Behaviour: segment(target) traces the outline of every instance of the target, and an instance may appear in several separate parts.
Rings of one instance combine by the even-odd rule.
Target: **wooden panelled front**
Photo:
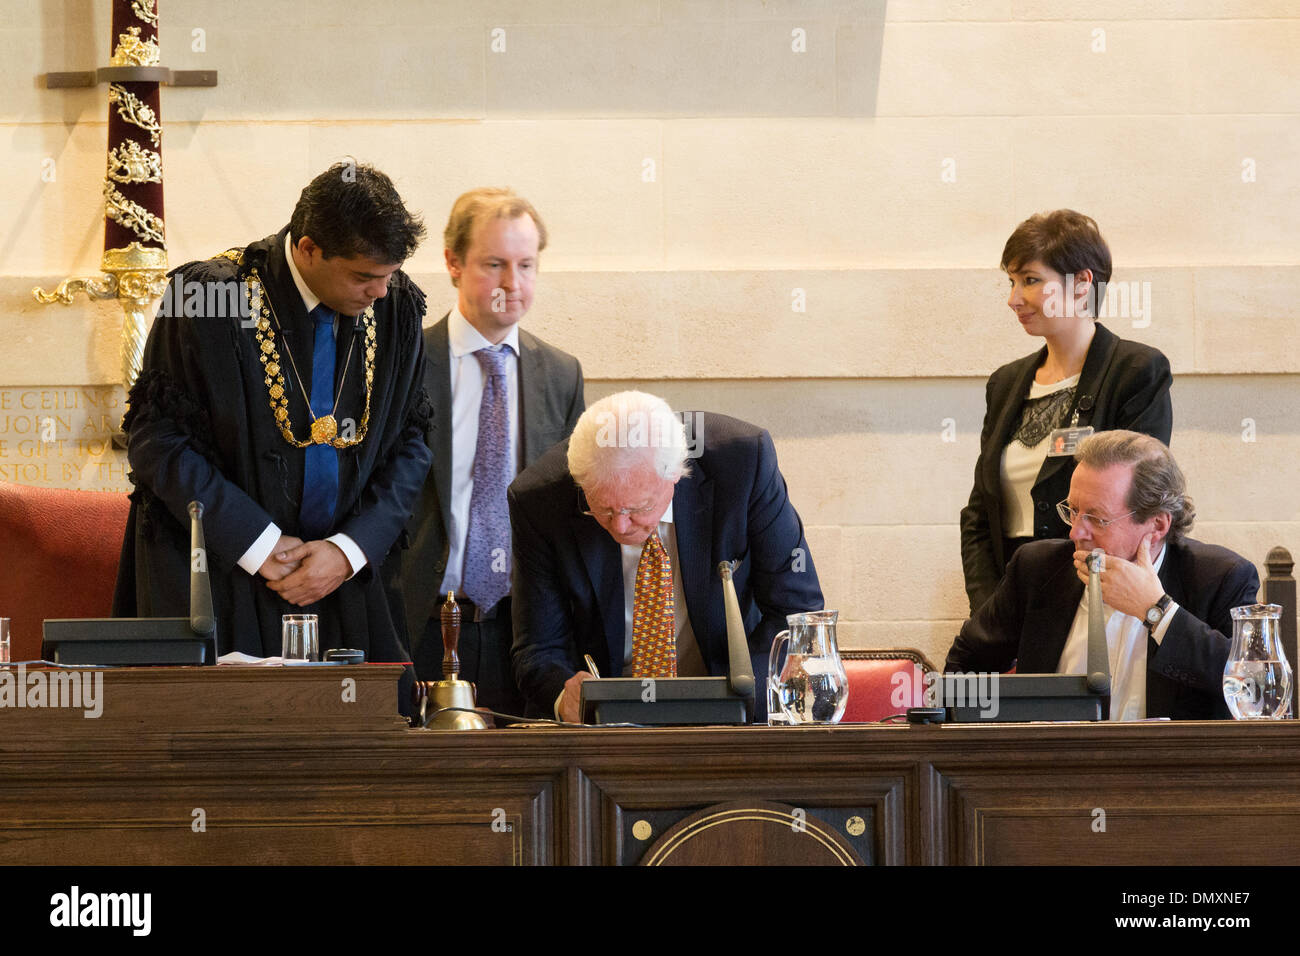
[[[1008,748],[995,747],[983,728],[950,728],[944,742],[960,745],[933,759],[936,813],[944,834],[935,862],[973,864],[1145,865],[1163,863],[1218,865],[1263,861],[1300,862],[1300,761],[1292,745],[1300,740],[1300,728],[1294,721],[1042,727],[1007,727]]]
[[[406,729],[385,715],[389,673],[357,671],[362,688],[352,728],[333,704],[316,713],[310,682],[337,698],[340,671],[250,675],[238,681],[227,674],[105,672],[105,713],[95,721],[54,709],[0,710],[0,863],[341,863],[627,864],[684,860],[685,833],[702,859],[807,858],[885,864],[1300,862],[1300,724],[1286,722],[1107,725],[890,726],[670,729],[517,729],[448,733]],[[807,832],[811,844],[772,829],[774,823]],[[222,700],[236,702],[222,722]]]

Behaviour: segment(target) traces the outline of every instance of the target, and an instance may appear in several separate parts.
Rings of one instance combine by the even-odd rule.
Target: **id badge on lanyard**
[[[1073,456],[1081,442],[1094,433],[1094,429],[1091,425],[1079,426],[1079,411],[1076,407],[1069,426],[1053,430],[1050,434],[1048,448],[1047,457],[1058,457]]]

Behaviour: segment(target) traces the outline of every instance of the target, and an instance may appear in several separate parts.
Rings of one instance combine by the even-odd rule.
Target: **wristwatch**
[[[1149,633],[1153,634],[1155,629],[1168,611],[1173,599],[1164,593],[1156,603],[1147,610],[1144,616],[1144,623]]]

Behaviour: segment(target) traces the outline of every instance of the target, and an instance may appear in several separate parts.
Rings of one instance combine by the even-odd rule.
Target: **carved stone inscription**
[[[0,387],[0,480],[36,486],[123,492],[130,492],[125,452],[113,448],[111,437],[124,411],[124,392],[119,386],[92,386],[84,387]]]

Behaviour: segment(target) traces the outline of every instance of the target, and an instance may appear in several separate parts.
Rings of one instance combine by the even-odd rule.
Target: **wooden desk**
[[[324,669],[198,669],[105,671],[101,718],[85,718],[80,710],[0,707],[0,863],[121,864],[168,863],[608,863],[640,861],[652,846],[663,862],[680,862],[688,853],[665,854],[664,835],[676,827],[716,836],[709,860],[770,859],[790,849],[731,828],[747,807],[751,831],[804,830],[830,862],[853,859],[885,864],[1056,863],[1126,864],[1300,862],[1300,727],[1297,722],[907,727],[863,726],[784,728],[511,730],[447,732],[407,730],[391,713],[397,669],[374,666]],[[693,821],[683,820],[719,804],[733,809]]]

